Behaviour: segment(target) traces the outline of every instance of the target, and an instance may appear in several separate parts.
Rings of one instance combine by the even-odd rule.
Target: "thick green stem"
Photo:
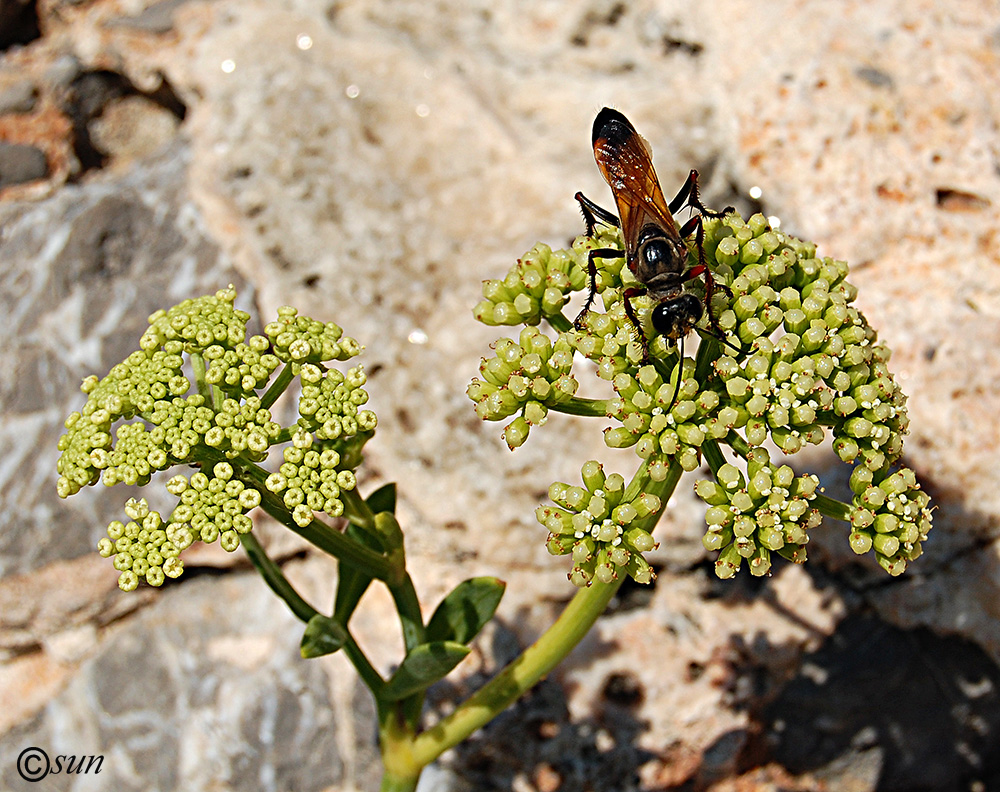
[[[608,584],[595,583],[578,592],[554,624],[530,647],[488,683],[463,703],[449,716],[415,739],[412,748],[413,760],[423,767],[446,750],[458,744],[491,720],[532,687],[553,668],[580,642],[603,612],[621,584],[621,580]]]
[[[598,417],[605,418],[608,414],[608,400],[600,399],[590,399],[573,397],[567,401],[555,403],[547,403],[546,405],[550,411],[589,417]]]
[[[532,687],[568,655],[589,631],[617,591],[623,580],[608,584],[594,583],[577,593],[557,620],[537,641],[482,688],[463,703],[450,715],[427,731],[417,736],[412,744],[411,757],[420,767],[424,766],[486,724]],[[665,479],[655,483],[646,477],[645,462],[632,482],[641,482],[643,490],[660,497],[661,509],[640,523],[647,530],[651,530],[661,515],[683,471],[677,463],[672,464]]]
[[[414,743],[412,730],[401,718],[397,709],[389,706],[382,714],[379,732],[379,740],[384,772],[379,792],[410,792],[415,791],[422,769],[428,762],[420,762],[414,755],[413,747]]]
[[[422,768],[418,768],[415,776],[397,777],[386,772],[382,779],[380,787],[380,792],[411,792],[416,789]]]
[[[824,515],[839,520],[847,522],[851,521],[852,508],[850,505],[829,497],[820,493],[816,493],[815,499],[811,503]]]

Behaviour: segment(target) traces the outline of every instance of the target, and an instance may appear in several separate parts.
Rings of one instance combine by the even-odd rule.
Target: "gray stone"
[[[34,146],[23,144],[8,143],[0,141],[0,189],[14,185],[27,183],[45,178],[48,174],[48,163],[44,152]]]
[[[225,788],[319,790],[358,785],[368,789],[377,785],[373,738],[374,709],[367,692],[353,679],[344,698],[330,689],[330,660],[304,661],[296,651],[303,627],[253,573],[191,582],[164,592],[157,604],[138,613],[126,628],[106,631],[88,657],[76,664],[76,674],[46,707],[0,738],[0,753],[15,758],[26,745],[40,746],[51,754],[103,755],[98,787],[124,790]],[[0,788],[23,789],[13,759],[0,767]],[[62,789],[58,776],[51,776],[45,788]]]
[[[120,167],[124,160],[141,159],[149,156],[167,144],[176,134],[180,122],[172,112],[142,96],[132,95],[110,101],[99,115],[88,126],[92,143],[102,153],[116,160],[116,165]]]
[[[161,307],[241,281],[228,266],[228,259],[206,235],[199,213],[184,191],[188,159],[187,148],[180,142],[155,159],[136,166],[127,172],[67,188],[46,201],[0,205],[0,223],[5,231],[0,239],[0,313],[5,316],[2,362],[7,375],[0,383],[0,438],[17,473],[7,480],[5,522],[0,528],[0,575],[26,571],[49,562],[91,552],[109,520],[119,518],[128,489],[99,487],[66,502],[59,499],[54,492],[56,445],[65,417],[85,402],[77,386],[88,373],[103,374],[137,345],[149,314]],[[253,292],[243,288],[243,300],[249,300]],[[81,527],[67,532],[65,525]]]
[[[17,79],[10,81],[0,81],[0,115],[11,113],[29,113],[34,109],[38,95],[37,88],[31,80],[25,79]]]
[[[55,58],[44,70],[44,76],[47,83],[52,87],[58,89],[66,89],[81,72],[83,67],[79,59],[74,54],[65,54]]]
[[[14,45],[26,45],[40,37],[38,13],[35,2],[31,0],[0,0],[0,51]]]
[[[170,32],[173,28],[174,10],[188,0],[158,0],[137,14],[131,16],[114,18],[105,23],[109,27],[116,27],[156,34],[164,34]]]

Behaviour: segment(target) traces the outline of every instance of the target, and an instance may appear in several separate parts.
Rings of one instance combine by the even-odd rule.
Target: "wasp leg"
[[[624,291],[623,296],[625,313],[635,329],[642,351],[641,363],[649,363],[650,357],[648,343],[638,318],[631,304],[631,298],[644,294],[648,291],[645,287],[629,287]]]
[[[614,214],[604,209],[589,199],[580,192],[576,192],[575,198],[578,202],[586,225],[587,234],[588,238],[593,236],[595,227],[598,221],[614,227],[620,227],[620,221]]]
[[[626,254],[621,250],[610,248],[592,249],[588,255],[588,273],[590,290],[585,305],[574,321],[574,327],[580,328],[583,320],[589,312],[597,291],[596,284],[597,267],[594,259],[601,258],[621,258]],[[574,195],[579,204],[586,226],[588,237],[592,237],[597,222],[602,222],[610,226],[620,227],[620,221],[615,215],[601,207],[579,192]]]
[[[698,215],[685,223],[680,230],[681,237],[687,237],[693,232],[695,235],[698,264],[685,273],[684,281],[703,275],[705,280],[705,303],[710,323],[720,338],[724,338],[724,334],[719,325],[712,307],[712,297],[716,288],[723,290],[732,298],[732,292],[728,286],[716,282],[712,272],[706,263],[704,249],[704,231],[702,216]]]
[[[592,304],[597,292],[596,280],[597,270],[595,259],[600,258],[606,259],[611,258],[621,258],[625,255],[623,251],[613,248],[600,248],[589,251],[588,258],[588,272],[590,289],[587,299],[583,308],[574,321],[574,325],[577,329],[581,329],[582,321],[589,312]]]
[[[696,209],[702,216],[718,218],[734,211],[734,207],[728,206],[720,212],[715,212],[707,209],[700,199],[698,180],[699,176],[697,170],[692,169],[687,179],[677,194],[668,205],[672,214],[676,214],[686,205]]]

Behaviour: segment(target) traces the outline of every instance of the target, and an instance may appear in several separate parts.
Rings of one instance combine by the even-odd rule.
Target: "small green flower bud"
[[[138,587],[139,577],[135,572],[130,569],[125,569],[119,577],[118,582],[119,588],[125,592],[133,591]]]
[[[715,566],[716,575],[721,579],[727,579],[733,577],[739,569],[742,563],[742,559],[734,542],[721,551]]]
[[[737,263],[739,259],[739,244],[735,237],[727,237],[719,241],[715,254],[717,261],[721,264],[731,266]]]
[[[530,431],[530,425],[526,419],[522,416],[518,416],[509,424],[505,428],[503,432],[503,438],[511,450],[520,446],[526,441]]]

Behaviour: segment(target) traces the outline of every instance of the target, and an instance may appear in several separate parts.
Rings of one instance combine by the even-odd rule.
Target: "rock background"
[[[562,559],[548,558],[532,512],[552,480],[575,481],[584,460],[608,457],[597,422],[555,416],[514,455],[475,415],[463,391],[495,334],[470,318],[483,278],[497,277],[538,239],[559,246],[581,231],[574,191],[610,203],[588,147],[592,118],[601,105],[620,107],[651,142],[665,192],[697,166],[707,204],[764,211],[829,255],[850,260],[861,307],[895,352],[893,366],[910,397],[912,428],[906,457],[938,504],[928,552],[899,579],[889,580],[849,553],[842,525],[818,529],[806,568],[781,567],[766,581],[716,582],[699,540],[701,513],[686,482],[661,525],[655,586],[628,588],[569,660],[520,704],[426,773],[424,789],[1000,789],[1000,457],[1000,14],[994,2],[651,2],[514,3],[135,0],[3,0],[0,9],[0,290],[4,316],[0,387],[3,499],[0,552],[0,789],[26,789],[13,764],[24,747],[106,757],[100,777],[47,779],[49,789],[377,789],[371,706],[342,657],[306,662],[297,657],[298,624],[239,558],[208,551],[189,557],[185,578],[160,590],[121,595],[113,568],[91,550],[130,493],[99,488],[62,502],[54,494],[56,447],[63,417],[81,404],[78,381],[123,357],[153,310],[234,282],[242,305],[266,322],[283,303],[340,324],[365,343],[371,398],[380,420],[364,487],[395,479],[417,587],[429,608],[461,578],[488,573],[508,580],[508,593],[478,652],[433,693],[436,709],[465,694],[537,636],[572,594]],[[316,604],[330,601],[335,568],[277,532],[270,546]],[[373,594],[353,623],[367,646],[396,633],[386,598]],[[795,457],[832,487],[845,486],[843,469],[822,449]],[[399,657],[396,637],[371,652],[383,672]],[[626,471],[632,457],[623,451],[610,462]]]

